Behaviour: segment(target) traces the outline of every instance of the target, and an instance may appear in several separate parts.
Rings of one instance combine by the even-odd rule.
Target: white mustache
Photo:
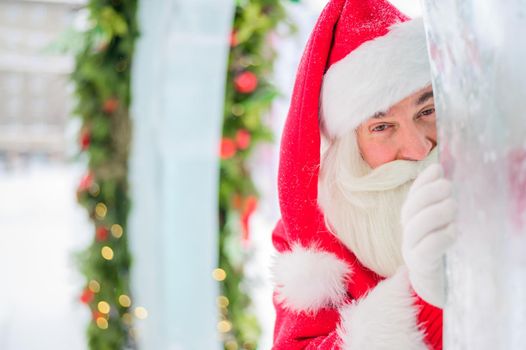
[[[347,175],[345,179],[340,179],[339,184],[345,193],[370,192],[390,190],[398,187],[410,181],[413,181],[423,169],[432,164],[438,162],[438,147],[435,147],[426,158],[420,161],[416,161],[396,160],[382,165],[372,170],[367,174],[360,177],[350,177]]]

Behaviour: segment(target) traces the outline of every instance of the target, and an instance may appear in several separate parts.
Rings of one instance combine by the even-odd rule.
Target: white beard
[[[436,146],[423,161],[408,161],[400,160],[389,162],[372,170],[362,158],[357,145],[355,133],[353,132],[346,136],[332,141],[324,152],[321,163],[318,202],[324,213],[327,226],[356,256],[364,266],[384,277],[392,276],[404,262],[401,254],[402,236],[402,227],[400,221],[401,208],[411,184],[420,172],[430,164],[438,162],[438,152]]]

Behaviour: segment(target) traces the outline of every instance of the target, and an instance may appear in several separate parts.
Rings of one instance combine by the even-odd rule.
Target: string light
[[[99,317],[96,319],[96,323],[99,328],[104,330],[108,328],[108,321],[103,317]]]
[[[227,297],[223,296],[218,296],[216,300],[218,306],[222,308],[226,308],[229,304],[229,299]]]
[[[130,307],[131,305],[131,298],[130,300],[129,296],[122,294],[124,295],[120,295],[118,299],[120,305],[124,307]]]
[[[243,115],[245,112],[245,108],[243,105],[239,104],[234,104],[231,109],[231,111],[233,115],[238,117]]]
[[[128,331],[128,332],[130,336],[131,337],[136,339],[137,338],[139,333],[137,329],[135,328],[130,328]]]
[[[103,219],[106,217],[107,213],[107,206],[103,203],[97,203],[96,207],[95,208],[95,212],[98,219]]]
[[[94,293],[98,293],[100,290],[100,284],[95,280],[90,280],[88,284],[88,288]]]
[[[111,308],[110,307],[109,303],[105,301],[100,301],[97,305],[98,310],[102,313],[104,314],[108,314],[109,313]]]
[[[253,350],[257,348],[256,347],[255,344],[249,341],[248,341],[243,344],[243,349],[249,350]]]
[[[236,341],[234,340],[230,340],[225,343],[225,349],[228,350],[238,350],[239,347]]]
[[[227,275],[225,271],[224,270],[220,268],[217,268],[213,270],[212,274],[213,278],[217,281],[221,281],[225,280]]]
[[[133,320],[133,318],[131,314],[129,313],[124,313],[122,316],[122,321],[127,325],[131,325]]]
[[[247,57],[241,57],[239,60],[239,62],[242,66],[247,67],[253,64],[253,60],[251,58]]]
[[[100,193],[100,186],[98,184],[94,183],[89,187],[89,189],[88,190],[91,195],[95,197],[99,195]]]
[[[143,307],[136,307],[134,311],[135,316],[139,319],[146,319],[148,315],[148,314],[147,310]]]
[[[113,224],[110,229],[112,234],[115,238],[120,238],[123,234],[123,230],[122,226],[121,226],[117,224]]]
[[[217,327],[218,331],[222,333],[226,333],[230,331],[232,328],[232,323],[226,320],[221,320],[223,321],[218,322]]]
[[[104,246],[103,248],[102,246],[101,253],[102,257],[107,260],[112,260],[114,256],[114,252],[113,251],[110,247],[106,246]]]

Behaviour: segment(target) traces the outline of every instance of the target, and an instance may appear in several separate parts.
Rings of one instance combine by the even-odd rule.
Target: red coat
[[[301,349],[388,350],[425,349],[442,349],[442,311],[426,303],[412,292],[405,268],[401,268],[394,276],[384,279],[364,267],[341,241],[327,230],[317,204],[317,192],[320,155],[319,103],[321,86],[334,42],[334,29],[339,25],[346,27],[354,22],[352,16],[343,16],[344,8],[350,11],[357,7],[348,0],[331,0],[322,13],[308,42],[298,70],[290,109],[282,137],[278,185],[282,218],[274,230],[272,239],[278,253],[273,268],[275,283],[274,303],[277,311],[273,348],[278,350]],[[385,0],[372,0],[369,9],[392,6]],[[392,9],[381,14],[394,13],[396,18],[403,18]],[[363,7],[366,0],[360,0]]]
[[[279,253],[273,267],[276,285],[274,300],[276,311],[276,318],[273,349],[291,349],[343,349],[347,350],[380,349],[442,349],[442,310],[425,302],[412,291],[406,272],[403,268],[394,276],[384,279],[363,266],[347,248],[321,224],[317,233],[318,243],[307,248],[293,243],[287,235],[280,220],[273,234],[273,243]]]

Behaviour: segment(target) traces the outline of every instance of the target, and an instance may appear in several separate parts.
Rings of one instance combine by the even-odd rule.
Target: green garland
[[[127,221],[130,204],[127,177],[131,127],[129,108],[131,99],[130,88],[130,71],[135,40],[138,35],[136,19],[137,0],[90,0],[88,4],[90,28],[82,33],[77,33],[78,42],[74,43],[76,54],[76,65],[71,77],[75,85],[76,105],[74,113],[82,119],[82,125],[79,140],[82,152],[88,161],[88,171],[81,181],[77,191],[78,200],[87,210],[94,225],[94,237],[90,246],[79,255],[81,269],[86,279],[86,285],[80,299],[90,308],[92,318],[87,331],[89,348],[95,350],[110,350],[136,348],[132,325],[134,316],[145,317],[146,309],[134,307],[130,296],[129,275],[131,261],[127,239]]]
[[[251,307],[251,301],[243,284],[244,275],[243,267],[247,252],[242,248],[249,238],[248,221],[257,204],[257,192],[246,164],[258,143],[272,141],[272,133],[265,125],[263,117],[268,111],[278,92],[268,79],[272,73],[275,54],[270,41],[270,34],[275,33],[278,24],[283,23],[286,18],[285,11],[279,0],[237,0],[231,42],[225,103],[225,109],[221,150],[219,207],[220,227],[219,268],[214,271],[214,278],[221,282],[221,296],[217,299],[220,312],[219,330],[226,350],[247,349],[256,349],[260,331],[259,325]]]

